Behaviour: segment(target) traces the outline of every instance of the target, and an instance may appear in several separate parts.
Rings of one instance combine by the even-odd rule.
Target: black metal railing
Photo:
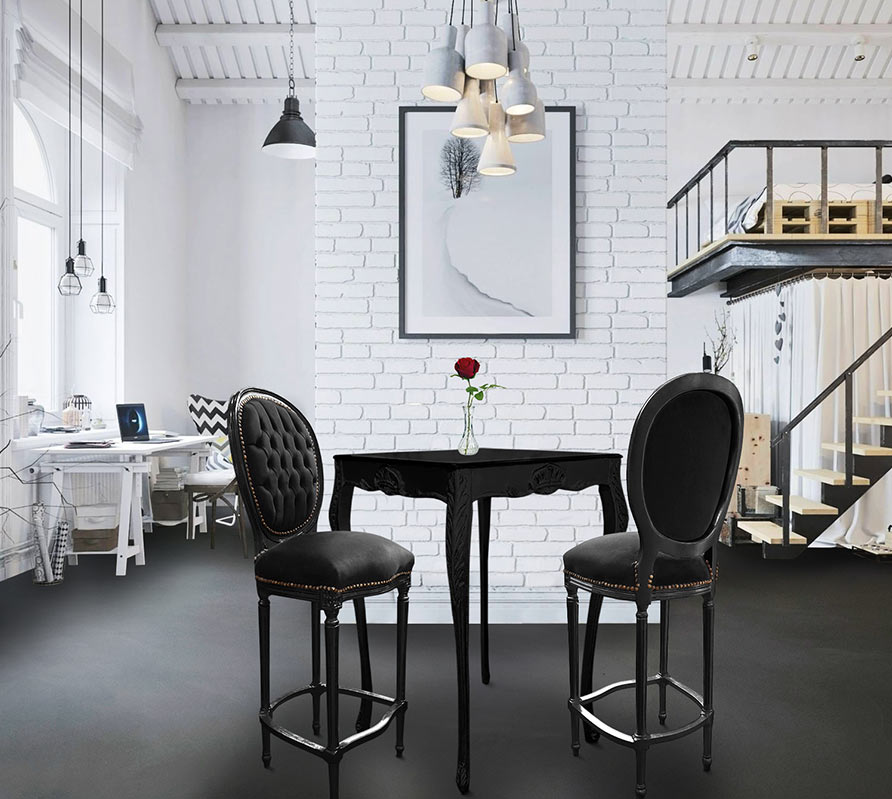
[[[724,223],[725,234],[729,234],[729,154],[736,149],[764,149],[766,153],[765,184],[767,188],[764,230],[766,234],[774,234],[774,150],[779,149],[792,149],[811,148],[820,150],[821,160],[821,222],[822,232],[827,233],[829,229],[828,204],[828,174],[829,150],[847,148],[873,149],[875,153],[874,165],[876,189],[875,200],[875,230],[882,231],[882,206],[883,148],[892,147],[892,140],[730,140],[667,202],[667,208],[675,211],[675,262],[679,263],[691,257],[690,244],[690,195],[693,190],[696,194],[697,214],[696,224],[697,238],[696,250],[713,243],[713,227],[715,215],[715,169],[722,163],[724,175],[723,184]],[[701,220],[703,209],[700,201],[701,183],[708,177],[709,183],[709,206],[707,223],[708,239],[704,244],[701,237]],[[684,256],[681,260],[679,227],[681,223],[679,216],[679,206],[684,203]]]
[[[774,436],[771,441],[772,451],[777,453],[775,462],[777,466],[778,486],[782,499],[783,545],[788,547],[790,531],[791,432],[840,386],[844,384],[845,398],[845,485],[849,487],[853,485],[854,464],[854,436],[853,381],[854,373],[879,349],[892,338],[892,328],[890,328],[854,361],[801,411]]]

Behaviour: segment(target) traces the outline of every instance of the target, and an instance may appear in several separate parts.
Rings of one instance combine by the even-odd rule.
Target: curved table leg
[[[621,461],[617,459],[611,463],[608,483],[599,485],[599,493],[601,501],[604,524],[604,534],[609,534],[615,532],[623,532],[627,530],[629,518],[627,506],[622,488],[621,475]]]
[[[471,532],[473,507],[469,476],[461,471],[454,471],[448,479],[445,543],[447,567],[456,649],[458,689],[458,758],[455,782],[462,793],[468,793],[470,778],[469,727],[469,705],[470,701],[468,644],[469,638],[469,575]]]

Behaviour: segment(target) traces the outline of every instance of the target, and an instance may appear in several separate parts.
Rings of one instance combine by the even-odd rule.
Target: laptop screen
[[[130,404],[120,404],[116,405],[121,441],[140,441],[149,439],[149,429],[147,421],[145,408],[143,403],[134,403]]]

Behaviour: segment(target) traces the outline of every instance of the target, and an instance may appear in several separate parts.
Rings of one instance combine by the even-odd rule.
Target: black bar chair
[[[396,718],[396,755],[402,756],[404,731],[408,595],[414,558],[410,551],[383,537],[355,531],[316,531],[323,493],[322,461],[314,431],[300,411],[280,396],[258,389],[244,389],[231,398],[228,415],[230,445],[240,496],[254,535],[256,584],[259,597],[262,759],[266,768],[271,764],[270,735],[324,759],[328,763],[330,799],[338,799],[339,764],[345,752],[383,733]],[[271,595],[311,602],[312,622],[312,677],[309,685],[270,701],[270,600]],[[396,698],[372,692],[364,598],[393,591],[397,591],[397,651]],[[359,641],[362,689],[340,687],[338,678],[339,612],[344,602],[353,600]],[[274,712],[286,702],[309,693],[312,698],[314,735],[320,735],[320,697],[327,699],[326,744],[303,737],[274,721]],[[355,733],[340,740],[338,718],[340,694],[361,699],[361,707]],[[326,680],[320,681],[320,612],[325,614]],[[371,710],[374,703],[384,705],[384,714],[377,723],[371,724]]]
[[[646,754],[650,747],[703,729],[703,769],[709,771],[712,762],[714,597],[717,567],[715,546],[735,484],[742,443],[743,413],[739,392],[729,380],[707,373],[683,375],[666,383],[651,396],[638,415],[631,436],[627,467],[627,486],[630,507],[639,532],[617,533],[594,538],[564,554],[565,585],[567,590],[571,692],[569,703],[573,755],[579,755],[579,720],[585,725],[587,741],[596,742],[600,735],[634,749],[636,756],[636,796],[645,797]],[[592,691],[592,669],[600,609],[604,596],[636,602],[636,677]],[[670,600],[694,596],[703,596],[703,696],[669,675],[668,642]],[[659,724],[665,724],[667,687],[691,699],[700,710],[698,718],[682,727],[655,733],[648,732],[646,706],[647,685],[659,686]],[[635,687],[636,723],[634,733],[621,732],[592,714],[593,703],[615,692]],[[652,601],[660,601],[660,667],[656,676],[647,677],[647,610]],[[583,659],[583,685],[580,692],[578,646],[578,589],[591,593]]]

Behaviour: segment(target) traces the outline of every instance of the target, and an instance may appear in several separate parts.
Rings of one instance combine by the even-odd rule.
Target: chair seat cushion
[[[184,486],[195,486],[205,488],[225,488],[236,479],[234,470],[209,470],[200,472],[190,473],[185,476],[184,481]]]
[[[255,576],[258,582],[295,589],[343,592],[349,590],[382,586],[411,572],[414,562],[413,553],[392,541],[379,536],[357,531],[319,531],[293,536],[262,552],[255,560]]]
[[[566,574],[577,577],[595,586],[629,592],[637,592],[637,558],[639,551],[639,535],[634,532],[608,534],[587,541],[566,552],[564,556],[564,569]],[[660,555],[655,561],[652,588],[654,592],[689,588],[693,590],[709,585],[712,579],[712,569],[704,558],[678,559]],[[646,582],[648,575],[643,575],[642,580]]]

